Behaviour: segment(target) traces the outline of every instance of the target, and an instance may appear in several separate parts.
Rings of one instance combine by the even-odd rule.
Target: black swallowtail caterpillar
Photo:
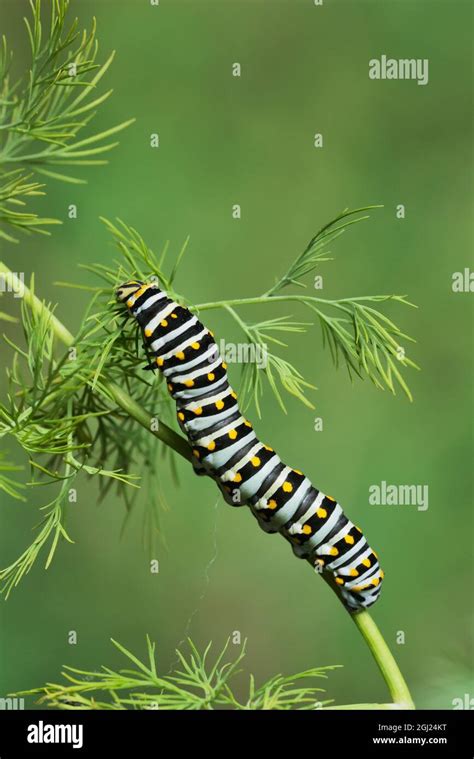
[[[130,313],[137,321],[143,333],[145,347],[152,360],[150,368],[160,370],[166,379],[168,390],[176,403],[179,425],[191,445],[195,473],[209,475],[220,488],[227,503],[234,506],[248,505],[264,531],[271,533],[280,532],[291,544],[295,555],[308,561],[318,573],[327,573],[347,609],[352,612],[370,607],[379,596],[383,574],[376,554],[369,546],[361,531],[345,515],[336,501],[315,488],[303,473],[284,464],[272,448],[259,441],[250,422],[241,414],[236,395],[228,381],[226,364],[221,359],[212,333],[186,308],[173,301],[157,284],[130,281],[118,287],[116,294],[119,301],[125,303]]]

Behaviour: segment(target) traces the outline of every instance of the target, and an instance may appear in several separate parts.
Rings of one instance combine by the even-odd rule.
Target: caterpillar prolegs
[[[370,607],[379,596],[383,574],[376,554],[369,546],[361,531],[346,516],[337,502],[314,487],[302,472],[284,464],[272,448],[260,442],[251,424],[241,413],[236,395],[228,381],[226,364],[222,361],[212,334],[189,310],[173,301],[157,284],[130,281],[117,288],[116,295],[119,301],[124,303],[141,328],[147,353],[153,358],[150,368],[158,368],[164,376],[169,391],[176,403],[178,421],[191,446],[195,472],[210,476],[219,486],[227,502],[235,506],[248,505],[262,529],[269,533],[280,532],[291,544],[295,555],[308,561],[318,573],[329,574],[346,608],[351,612]]]

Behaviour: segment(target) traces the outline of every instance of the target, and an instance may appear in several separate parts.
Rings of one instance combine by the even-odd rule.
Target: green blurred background
[[[2,246],[2,258],[16,271],[34,272],[40,296],[58,303],[57,315],[74,331],[87,303],[87,295],[55,287],[54,280],[94,281],[76,264],[111,261],[115,253],[98,216],[120,217],[137,228],[155,250],[169,239],[175,252],[189,233],[191,240],[176,286],[192,302],[253,295],[267,289],[318,228],[344,208],[380,202],[385,207],[331,246],[336,260],[324,265],[324,297],[406,292],[420,310],[391,305],[385,311],[418,340],[412,355],[423,371],[407,373],[415,402],[378,391],[368,382],[351,385],[344,370],[335,371],[317,328],[291,339],[286,354],[317,387],[314,413],[289,397],[286,418],[268,392],[257,432],[318,485],[338,498],[378,551],[387,577],[374,616],[394,652],[419,707],[452,708],[452,700],[472,692],[470,639],[472,590],[472,294],[451,292],[452,273],[472,264],[470,213],[472,166],[471,136],[470,7],[469,2],[326,2],[319,8],[309,0],[277,2],[168,2],[72,2],[83,26],[96,14],[103,60],[112,48],[118,53],[104,83],[115,91],[97,118],[100,129],[133,116],[137,122],[123,133],[107,167],[87,171],[87,186],[48,183],[48,197],[36,205],[41,213],[63,219],[51,238],[22,238],[18,246]],[[266,536],[247,512],[218,503],[214,484],[195,478],[185,463],[178,462],[181,485],[177,487],[163,466],[162,483],[171,509],[160,518],[168,549],[159,547],[160,574],[152,576],[141,540],[143,505],[139,505],[123,538],[119,538],[125,506],[112,494],[98,507],[95,484],[83,481],[77,504],[71,505],[67,524],[75,545],[62,545],[47,573],[39,562],[1,609],[1,694],[57,680],[62,664],[88,668],[122,664],[110,636],[142,656],[147,632],[158,644],[159,667],[168,670],[175,647],[189,631],[198,647],[213,639],[216,652],[235,629],[249,639],[245,670],[262,678],[325,664],[345,665],[329,677],[328,694],[340,703],[387,700],[385,686],[359,634],[333,594],[279,538]],[[1,562],[4,567],[26,547],[45,495],[37,491],[25,506],[1,495]],[[370,81],[367,60],[381,56],[429,58],[430,84],[421,87],[412,81]],[[381,482],[429,485],[429,509],[368,505],[368,487]],[[7,33],[19,71],[27,64],[28,50],[22,19],[27,3],[0,1],[0,32]],[[220,338],[242,339],[228,318],[213,310],[207,322]],[[245,315],[262,319],[286,312],[307,320],[305,311],[256,308]],[[70,203],[78,204],[78,220],[66,218]],[[323,417],[324,432],[313,431],[314,415]],[[313,148],[314,133],[323,133],[324,148]],[[232,204],[242,205],[242,219],[232,220]],[[160,149],[150,148],[150,133],[160,135]],[[233,62],[242,63],[242,77],[231,76]],[[406,206],[406,219],[395,218],[398,203]],[[78,632],[78,645],[68,645],[69,630]],[[405,631],[405,645],[396,644],[397,631]],[[238,386],[239,368],[229,370]]]

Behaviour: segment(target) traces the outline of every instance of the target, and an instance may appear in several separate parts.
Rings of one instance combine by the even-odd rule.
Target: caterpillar
[[[179,426],[186,436],[192,451],[192,462],[196,474],[210,476],[219,487],[227,503],[234,506],[247,505],[265,532],[279,533],[289,541],[296,556],[307,560],[317,573],[325,574],[349,612],[353,613],[371,606],[378,599],[384,575],[375,552],[371,549],[360,529],[349,520],[336,500],[315,488],[302,472],[284,464],[274,450],[259,440],[251,423],[240,412],[237,396],[228,381],[227,367],[220,355],[212,333],[186,308],[173,301],[156,283],[131,280],[116,288],[116,299],[127,308],[142,330],[145,348],[151,360],[150,369],[158,369],[165,378],[168,390],[175,402]]]

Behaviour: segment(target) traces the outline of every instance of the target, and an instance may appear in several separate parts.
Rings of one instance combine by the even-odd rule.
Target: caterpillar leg
[[[199,476],[210,476],[216,483],[219,488],[224,499],[227,504],[233,506],[240,506],[247,505],[241,501],[240,492],[238,488],[233,489],[227,485],[214,478],[212,473],[202,463],[197,456],[193,455],[191,461],[193,468],[195,474]]]
[[[195,455],[192,456],[191,462],[194,472],[196,475],[201,476],[209,475],[209,473],[205,467]]]

